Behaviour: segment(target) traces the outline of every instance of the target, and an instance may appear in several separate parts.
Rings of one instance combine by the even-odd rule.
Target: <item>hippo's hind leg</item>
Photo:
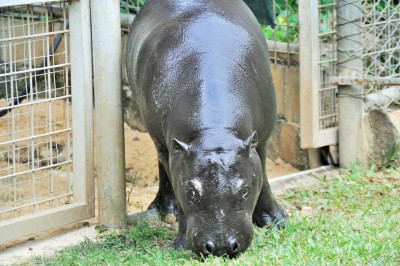
[[[175,197],[172,185],[168,177],[168,171],[167,167],[166,162],[167,155],[161,152],[158,153],[159,161],[158,165],[159,167],[159,190],[156,197],[150,205],[148,209],[152,209],[156,208],[159,212],[162,218],[165,222],[172,223],[176,221],[177,215],[177,209]]]
[[[266,143],[256,148],[262,163],[263,176],[263,183],[262,190],[258,199],[253,215],[253,221],[256,225],[260,227],[277,225],[279,229],[285,227],[285,218],[288,217],[288,213],[277,203],[272,193],[266,174]]]

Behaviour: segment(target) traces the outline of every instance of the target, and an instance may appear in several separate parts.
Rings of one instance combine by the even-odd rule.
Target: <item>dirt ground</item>
[[[158,173],[157,154],[153,143],[150,137],[147,133],[143,133],[136,130],[131,130],[129,127],[125,126],[125,150],[126,172],[126,178],[129,182],[127,183],[128,211],[129,214],[136,213],[147,209],[148,206],[154,198],[158,189]],[[274,162],[268,160],[267,165],[267,175],[270,179],[281,176],[297,172],[300,171],[282,160],[278,160]]]

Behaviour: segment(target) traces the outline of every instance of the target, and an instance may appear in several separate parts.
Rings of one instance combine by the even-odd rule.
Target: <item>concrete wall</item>
[[[302,170],[310,168],[309,167],[308,151],[301,149],[300,136],[300,92],[299,75],[298,56],[292,56],[290,65],[286,63],[289,62],[285,60],[277,61],[271,65],[272,74],[274,81],[277,99],[277,121],[272,135],[268,144],[268,157],[273,160],[280,158],[297,168]]]

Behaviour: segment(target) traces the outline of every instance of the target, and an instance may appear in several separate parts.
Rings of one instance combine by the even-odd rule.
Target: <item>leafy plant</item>
[[[276,23],[275,28],[265,25],[261,25],[266,39],[269,40],[277,40],[277,41],[294,43],[298,42],[299,31],[298,10],[298,5],[297,0],[279,0],[275,0],[275,21]]]
[[[398,165],[400,161],[400,145],[395,141],[393,141],[390,146],[388,152],[384,151],[382,153],[384,160],[382,168],[391,169],[395,169]]]

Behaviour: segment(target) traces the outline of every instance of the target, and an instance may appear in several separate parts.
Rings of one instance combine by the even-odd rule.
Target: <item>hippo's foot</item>
[[[157,209],[160,215],[162,220],[167,223],[172,224],[177,221],[177,214],[175,198],[173,194],[171,195],[166,195],[160,191],[159,191],[156,197],[153,201],[149,206],[148,209]]]
[[[286,211],[278,204],[273,196],[267,179],[263,179],[265,180],[253,214],[253,223],[260,227],[276,227],[279,229],[285,228],[286,224],[286,218],[290,216],[287,211]]]
[[[260,227],[278,227],[276,228],[281,229],[285,228],[286,224],[286,219],[289,215],[287,211],[285,211],[274,199],[274,203],[268,203],[263,207],[265,208],[256,208],[256,209],[253,214],[253,223],[256,225]]]
[[[175,249],[185,249],[185,250],[187,249],[186,236],[183,236],[180,234],[179,233],[177,237],[172,244],[172,247]]]

